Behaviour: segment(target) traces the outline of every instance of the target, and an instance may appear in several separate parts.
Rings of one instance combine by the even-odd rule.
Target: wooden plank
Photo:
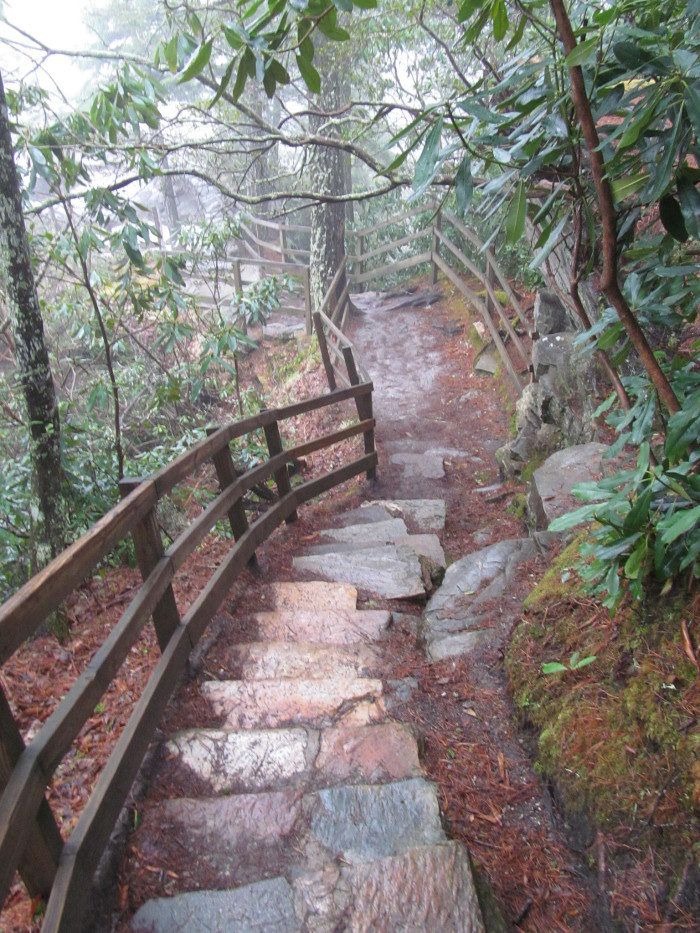
[[[329,306],[329,305],[333,303],[333,297],[342,276],[346,269],[347,261],[346,257],[344,257],[339,266],[322,300],[321,305],[317,310],[322,313],[325,313]]]
[[[336,303],[333,312],[330,316],[332,323],[337,326],[337,322],[342,316],[345,305],[349,298],[349,283],[346,279],[346,284],[342,292],[340,297]]]
[[[338,341],[344,345],[349,345],[352,343],[345,334],[338,326],[334,324],[332,320],[324,314],[320,313],[321,320],[326,329],[327,330],[338,339]]]
[[[360,397],[356,400],[357,410],[360,421],[367,422],[373,422],[372,395]],[[356,367],[352,348],[346,347],[343,352],[348,374],[348,379],[352,385],[360,384],[360,378]],[[370,427],[364,433],[364,446],[366,455],[371,455],[376,451],[374,427]],[[367,479],[372,480],[376,479],[376,467],[367,470]]]
[[[439,255],[439,250],[441,222],[441,213],[438,212],[433,226],[432,235],[432,250],[433,255]],[[433,259],[432,266],[431,281],[434,286],[437,282],[438,276],[438,268]]]
[[[493,253],[490,249],[483,250],[484,244],[475,232],[471,230],[455,215],[451,211],[444,209],[443,213],[446,219],[468,240],[478,249],[484,252],[509,300],[522,324],[528,329],[530,328],[522,306],[511,286],[507,277],[497,262]]]
[[[212,457],[220,489],[222,493],[233,486],[237,479],[229,444],[228,444]],[[236,497],[227,511],[230,526],[235,540],[239,540],[248,529],[248,522],[243,502],[242,497]],[[249,559],[251,567],[257,568],[258,564],[256,554]],[[215,428],[210,428],[206,433],[214,433]],[[219,519],[217,515],[210,527]]]
[[[164,555],[164,551],[161,534],[157,522],[156,510],[154,506],[132,530],[138,566],[144,583]],[[160,648],[164,649],[174,631],[181,622],[172,586],[168,585],[153,610],[153,620]],[[141,484],[142,479],[124,478],[119,483],[120,494],[124,498]]]
[[[373,270],[368,271],[359,276],[353,277],[353,282],[360,284],[374,278],[431,261],[432,251],[428,251],[398,262],[383,266]]]
[[[270,457],[273,458],[277,457],[283,453],[283,447],[278,422],[274,421],[270,424],[265,426],[264,431]],[[291,484],[289,474],[288,467],[285,463],[281,463],[274,471],[275,482],[277,487],[279,498],[282,499],[291,492]],[[292,512],[285,520],[289,523],[296,521],[297,517],[296,512]]]
[[[483,272],[457,247],[447,237],[444,233],[436,230],[437,239],[446,246],[456,259],[464,265],[484,286],[489,297],[490,303],[495,309],[504,327],[517,349],[525,365],[529,363],[530,357],[526,352],[521,340],[513,328],[507,315],[500,303],[488,275]],[[486,313],[491,317],[488,301],[484,303]],[[489,268],[493,270],[493,266],[489,264]]]
[[[289,231],[311,233],[311,226],[287,223],[285,219],[280,223],[259,217],[249,212],[244,212],[244,216],[248,217],[253,222],[261,226],[267,227],[271,229],[279,229],[279,227],[283,225],[285,229]]]
[[[518,395],[523,389],[518,375],[514,368],[509,356],[507,350],[484,305],[479,298],[450,267],[440,256],[436,256],[435,261],[437,265],[478,311],[491,336]]]
[[[408,244],[416,240],[430,235],[431,230],[427,227],[426,229],[411,233],[365,253],[360,253],[348,256],[348,259],[353,262],[363,263],[368,260],[375,258],[391,250]]]
[[[399,225],[412,218],[424,213],[434,212],[434,207],[430,205],[416,208],[403,214],[398,217],[389,219],[372,226],[349,231],[350,236],[365,237],[391,226]]]
[[[156,489],[154,481],[148,481],[126,499],[106,513],[93,527],[34,576],[0,607],[0,665],[6,661],[73,589],[87,578],[101,559],[111,551],[114,546],[128,534],[156,502]]]
[[[330,359],[328,347],[321,314],[316,311],[313,315],[313,321],[319,347],[330,391],[336,390],[337,386],[333,369]]]
[[[54,880],[63,842],[53,814],[46,799],[42,796],[36,818],[26,824],[23,830],[24,850],[18,861],[18,869],[23,882],[31,897],[47,897]],[[4,791],[13,770],[24,750],[25,746],[4,693],[0,686],[0,792]],[[0,907],[4,900],[5,894],[0,891]]]
[[[313,310],[312,303],[312,298],[310,280],[310,270],[306,267],[302,280],[304,295],[304,303],[306,330],[307,335],[312,334],[312,314]]]
[[[110,685],[126,656],[174,576],[170,559],[164,558],[157,565],[106,640],[74,683],[69,691],[18,759],[0,801],[0,901],[3,899],[22,851],[17,843],[24,840],[23,827],[31,825],[41,806],[44,791],[53,772]]]

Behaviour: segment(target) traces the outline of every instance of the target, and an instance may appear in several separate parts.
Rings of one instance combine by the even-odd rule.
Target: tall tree
[[[44,333],[44,328],[32,265],[22,206],[21,189],[14,159],[9,115],[2,78],[0,73],[0,266],[13,324],[16,361],[26,406],[31,439],[31,455],[36,491],[42,516],[44,537],[53,555],[62,547],[60,508],[62,479],[59,411]]]

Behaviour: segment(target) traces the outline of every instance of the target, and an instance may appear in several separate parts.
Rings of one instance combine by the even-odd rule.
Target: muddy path
[[[521,565],[513,589],[487,606],[488,625],[496,631],[496,640],[465,657],[430,664],[416,642],[421,608],[407,605],[396,615],[393,633],[386,647],[387,681],[407,685],[394,715],[417,727],[423,737],[423,763],[429,777],[438,783],[443,812],[452,835],[468,845],[475,863],[491,883],[508,922],[523,930],[599,930],[607,927],[585,857],[552,799],[549,789],[535,772],[509,696],[503,661],[505,645],[519,612],[521,599],[539,577],[548,562],[543,555]],[[414,305],[397,307],[406,297],[359,296],[349,333],[373,382],[380,466],[374,496],[444,498],[448,508],[443,542],[448,559],[456,559],[493,543],[527,534],[516,507],[524,490],[516,484],[501,484],[494,452],[508,439],[512,401],[497,380],[473,372],[475,351],[468,340],[469,324],[461,304],[443,284],[438,301],[428,286],[419,291]]]

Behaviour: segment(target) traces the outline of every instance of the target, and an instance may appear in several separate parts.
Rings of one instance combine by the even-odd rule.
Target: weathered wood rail
[[[86,580],[117,544],[132,534],[143,583],[105,641],[30,743],[25,745],[5,694],[0,692],[0,905],[4,902],[16,869],[31,895],[48,897],[42,930],[73,933],[83,928],[93,874],[121,812],[165,708],[178,683],[189,656],[238,575],[255,556],[255,552],[281,523],[293,521],[300,505],[363,472],[374,477],[377,463],[372,412],[372,383],[360,379],[350,345],[342,350],[352,385],[281,408],[262,411],[256,415],[212,429],[210,435],[155,474],[143,480],[126,481],[122,486],[123,500],[0,607],[0,665],[4,664],[73,590]],[[151,618],[162,653],[73,830],[64,842],[45,795],[54,773],[117,674],[130,648]],[[158,502],[207,463],[213,465],[221,488],[218,495],[165,550],[156,520]],[[219,520],[228,517],[235,542],[194,603],[181,616],[171,587],[179,570]],[[347,427],[284,450],[278,425],[298,415],[353,400],[360,420]],[[364,454],[336,469],[292,487],[288,467],[297,458],[359,435],[364,437]],[[238,476],[234,469],[229,442],[260,429],[265,433],[270,458]],[[274,478],[279,495],[269,509],[249,524],[242,496],[258,483]]]
[[[351,263],[350,284],[362,286],[370,281],[423,265],[431,269],[434,284],[441,273],[450,280],[481,318],[515,393],[519,395],[523,387],[522,374],[527,371],[530,359],[527,348],[518,328],[527,333],[530,327],[522,305],[492,252],[473,230],[449,210],[429,205],[415,209],[372,226],[361,228],[351,232],[355,245],[354,251],[348,257]],[[426,225],[376,246],[367,248],[377,233],[394,227],[400,230],[409,222],[427,213],[430,217]],[[388,254],[395,254],[392,261],[368,269],[368,264]],[[468,282],[475,278],[481,287],[478,293]],[[406,248],[415,245],[419,251],[406,255]],[[497,287],[507,296],[504,303]]]

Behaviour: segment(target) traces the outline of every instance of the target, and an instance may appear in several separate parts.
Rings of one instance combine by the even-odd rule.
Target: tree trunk
[[[345,255],[345,204],[319,201],[313,205],[311,212],[310,279],[312,305],[315,310],[319,308],[329,285]],[[339,135],[336,129],[327,126],[328,118],[325,114],[338,110],[347,100],[348,88],[342,77],[342,51],[335,42],[318,41],[314,63],[319,71],[322,83],[320,95],[309,99],[310,110],[309,125],[311,133],[322,133],[329,136]],[[335,195],[346,193],[347,171],[345,154],[342,150],[316,145],[312,150],[309,163],[312,189],[321,194]],[[341,294],[347,282],[343,276],[339,283],[336,298]]]
[[[2,78],[0,74],[0,252],[2,256],[2,273],[13,323],[16,361],[24,395],[31,434],[31,456],[36,490],[43,521],[43,536],[54,556],[63,546],[61,507],[62,472],[60,449],[60,426],[58,406],[44,334],[44,329],[32,267],[28,240],[24,220],[19,180],[14,162],[9,117]]]

